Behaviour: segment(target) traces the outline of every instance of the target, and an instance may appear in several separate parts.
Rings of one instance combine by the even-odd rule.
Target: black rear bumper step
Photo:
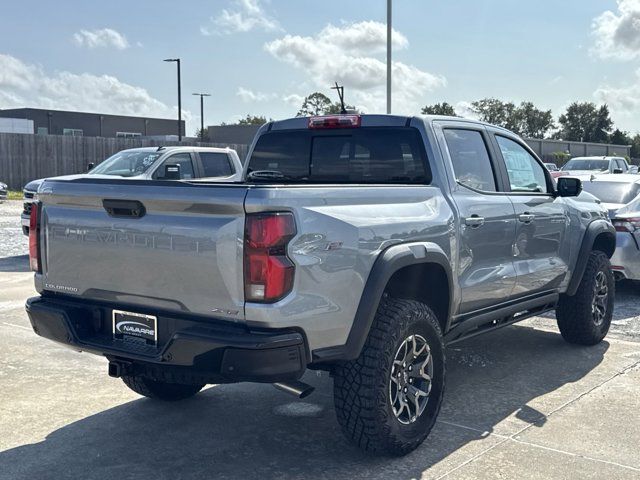
[[[249,381],[271,383],[301,378],[307,366],[306,344],[303,335],[297,331],[283,330],[256,330],[237,325],[227,325],[222,321],[169,317],[157,312],[159,332],[163,332],[157,346],[113,338],[110,320],[110,306],[41,297],[34,297],[27,300],[26,309],[33,329],[38,335],[79,350],[101,355],[133,364],[132,372],[154,376],[193,376],[203,379],[208,383],[225,383],[241,381]]]

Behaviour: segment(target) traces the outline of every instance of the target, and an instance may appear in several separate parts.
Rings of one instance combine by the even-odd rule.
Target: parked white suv
[[[147,147],[123,150],[110,157],[94,167],[90,163],[88,175],[116,177],[138,180],[197,180],[219,182],[236,182],[240,180],[242,175],[242,164],[236,151],[229,148],[222,148],[183,146]],[[21,219],[23,234],[28,235],[31,206],[39,187],[45,179],[38,179],[27,184],[23,189],[24,197],[24,207]]]
[[[567,175],[606,173],[622,174],[623,173],[637,173],[637,167],[634,171],[628,164],[625,158],[621,157],[594,156],[590,157],[575,157],[568,161],[561,169]]]

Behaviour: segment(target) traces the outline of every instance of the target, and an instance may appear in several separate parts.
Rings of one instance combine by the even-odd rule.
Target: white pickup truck
[[[134,180],[162,180],[167,179],[191,181],[201,179],[208,181],[231,182],[240,181],[242,174],[242,164],[236,151],[229,148],[197,147],[188,146],[146,147],[123,150],[110,157],[93,168],[90,163],[90,175],[127,178]],[[24,206],[21,218],[22,229],[24,234],[28,236],[31,206],[34,201],[38,189],[45,179],[39,179],[28,183],[23,189],[24,199]],[[169,174],[166,170],[169,165]]]

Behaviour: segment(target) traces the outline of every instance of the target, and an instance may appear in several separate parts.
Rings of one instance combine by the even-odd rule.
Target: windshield
[[[594,195],[600,200],[605,203],[620,204],[626,204],[632,201],[640,192],[640,185],[635,183],[614,182],[596,181],[594,182],[586,181],[582,183],[583,190]]]
[[[609,169],[609,161],[601,159],[573,159],[563,166],[562,169],[563,171],[572,170],[595,170],[600,171]]]
[[[122,151],[110,157],[90,171],[90,174],[112,175],[116,176],[127,177],[137,176],[146,172],[162,154],[162,152],[138,151]]]

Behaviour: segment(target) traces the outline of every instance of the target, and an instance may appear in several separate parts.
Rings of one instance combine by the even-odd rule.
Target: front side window
[[[204,173],[204,177],[220,177],[229,176],[233,174],[233,173],[227,153],[203,152],[199,153]]]
[[[180,165],[180,180],[186,180],[193,179],[195,175],[190,153],[180,153],[172,155],[162,162],[159,168],[155,172],[153,176],[154,179],[163,179],[166,165]]]
[[[444,133],[447,145],[452,162],[457,182],[472,189],[489,192],[493,192],[497,191],[495,178],[492,165],[486,145],[481,132],[476,130],[456,129],[445,129]]]
[[[495,136],[506,165],[510,184],[512,192],[522,192],[547,193],[547,181],[543,166],[523,147],[513,140],[500,136]]]

